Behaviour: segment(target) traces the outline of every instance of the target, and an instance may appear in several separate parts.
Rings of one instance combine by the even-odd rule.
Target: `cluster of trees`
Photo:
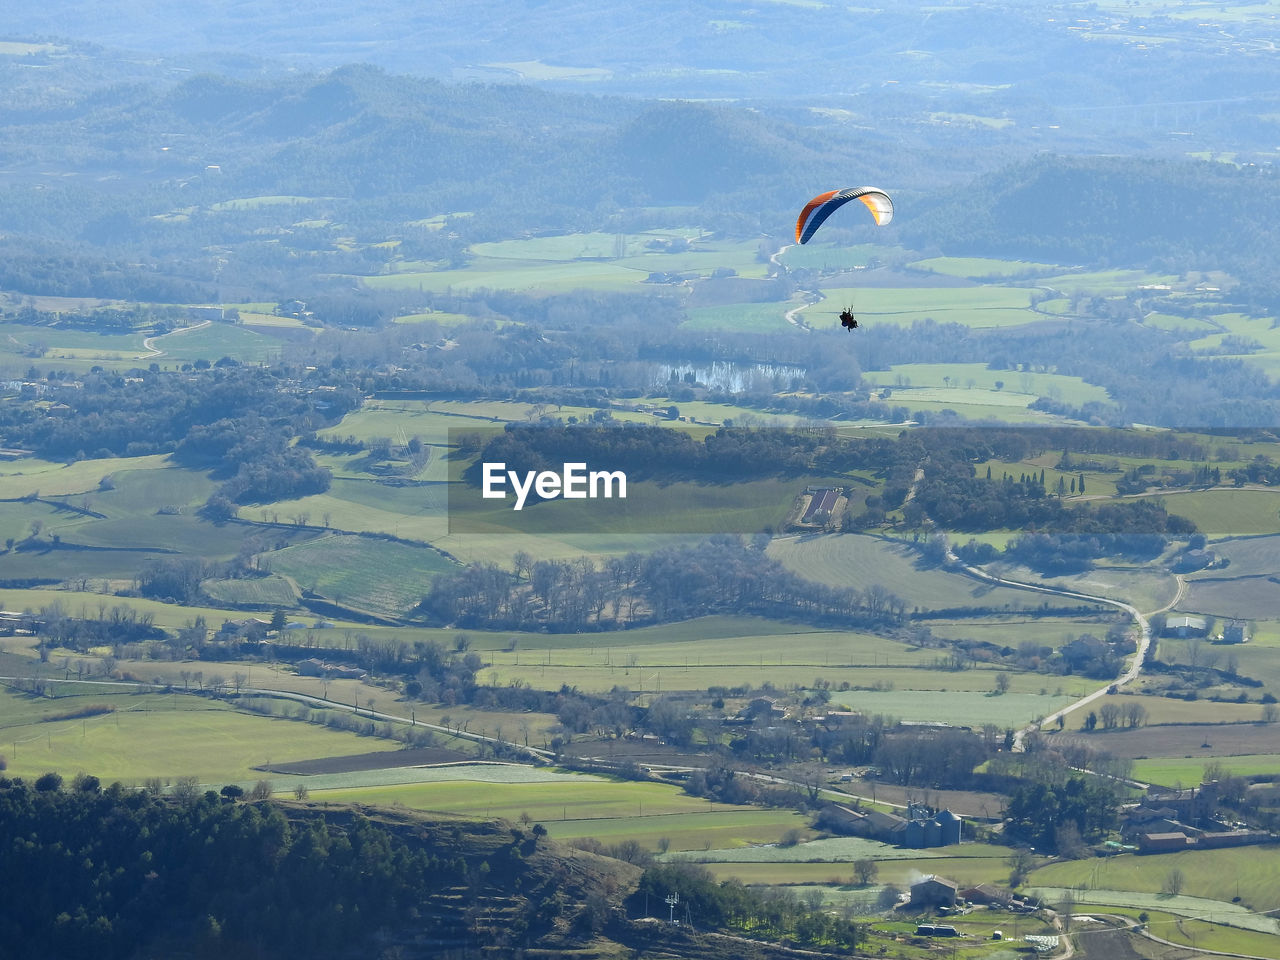
[[[1072,440],[1086,446],[1087,431],[1067,430],[1023,431],[995,428],[957,428],[918,430],[875,448],[884,485],[880,494],[867,499],[863,513],[846,519],[851,528],[860,529],[883,522],[887,510],[901,505],[907,523],[917,525],[927,518],[945,529],[975,532],[1001,528],[1028,531],[1009,542],[1004,555],[1044,572],[1072,572],[1089,568],[1097,557],[1113,555],[1147,558],[1160,554],[1170,537],[1193,534],[1194,523],[1168,513],[1161,500],[1147,499],[1093,503],[1064,503],[1065,480],[1054,493],[1046,489],[1044,471],[1023,471],[1017,478],[1005,471],[997,478],[989,467],[981,477],[973,465],[984,460],[1020,461]],[[1171,451],[1173,441],[1166,434],[1155,440],[1125,440],[1125,431],[1098,431],[1110,440],[1094,445],[1114,452],[1134,449]],[[985,563],[999,554],[992,545],[971,541],[955,551],[965,563]],[[1075,492],[1083,487],[1083,476],[1071,481]],[[914,485],[916,495],[905,504],[907,493]],[[917,467],[924,467],[919,481],[915,480]]]
[[[765,476],[794,475],[816,466],[829,467],[837,462],[864,465],[873,461],[873,445],[840,441],[829,434],[798,430],[721,427],[698,442],[686,433],[659,426],[638,425],[631,422],[598,423],[563,426],[557,421],[548,424],[508,425],[504,431],[485,442],[475,463],[464,473],[464,479],[479,485],[482,462],[501,462],[517,472],[558,470],[564,462],[583,462],[626,472],[629,479],[730,480],[736,481]],[[476,452],[479,436],[461,444],[463,453]]]
[[[1011,842],[1072,858],[1087,855],[1087,845],[1099,842],[1117,826],[1120,806],[1128,797],[1128,782],[1134,761],[1093,748],[1079,738],[1031,733],[1025,739],[1025,753],[1002,752],[991,758],[982,779],[990,789],[1005,793],[1009,798],[1005,811],[1005,833]]]
[[[675,862],[650,866],[642,876],[637,889],[628,902],[633,912],[643,911],[644,902],[659,903],[672,894],[678,894],[682,910],[687,910],[699,927],[727,928],[739,931],[748,936],[790,940],[799,946],[814,949],[856,950],[866,939],[865,926],[821,909],[821,900],[809,905],[792,895],[762,894],[735,880],[717,882],[705,867],[691,863]]]
[[[183,372],[133,371],[129,377],[99,370],[80,376],[49,371],[49,381],[77,380],[79,385],[52,385],[45,398],[61,406],[53,412],[31,400],[6,403],[0,411],[0,431],[7,443],[33,449],[42,457],[58,460],[174,453],[181,462],[197,466],[233,467],[249,457],[280,445],[274,438],[281,430],[290,436],[344,415],[358,404],[358,394],[346,386],[319,394],[314,386],[285,389],[272,371],[243,367],[211,367],[204,371]]]
[[[464,627],[513,628],[549,627],[559,630],[603,629],[607,626],[680,620],[719,612],[746,613],[819,622],[836,621],[863,626],[899,625],[906,616],[905,602],[880,585],[870,585],[864,589],[834,588],[801,578],[764,554],[763,549],[732,536],[717,536],[695,545],[666,548],[647,555],[634,553],[607,559],[599,569],[590,557],[569,561],[534,561],[526,555],[516,555],[510,572],[493,564],[475,564],[455,574],[436,577],[418,609],[432,621]]]
[[[3,313],[4,318],[23,325],[79,329],[111,334],[126,334],[145,327],[153,327],[162,333],[186,317],[186,311],[179,307],[136,304],[126,307],[99,308],[86,312],[74,311],[45,311],[28,304]]]
[[[1088,776],[1073,776],[1060,785],[1038,782],[1023,783],[1012,791],[1005,809],[1007,835],[1011,840],[1032,846],[1039,850],[1061,852],[1065,855],[1078,855],[1078,843],[1097,843],[1117,826],[1118,802],[1115,789]]]
[[[78,650],[87,650],[92,647],[107,644],[144,643],[166,639],[165,631],[153,624],[153,615],[149,612],[141,612],[119,603],[108,608],[105,602],[100,606],[96,617],[70,617],[59,603],[44,606],[28,623],[40,641],[42,653],[49,647],[67,647]]]

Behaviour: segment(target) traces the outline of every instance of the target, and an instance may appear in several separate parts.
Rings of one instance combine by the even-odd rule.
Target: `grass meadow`
[[[550,830],[553,822],[626,820],[698,813],[710,815],[709,802],[666,784],[615,780],[582,774],[574,782],[497,783],[485,780],[405,784],[375,787],[314,791],[312,800],[406,806],[411,809],[489,818],[519,819],[526,812],[533,820],[546,823]]]
[[[870,383],[884,387],[916,387],[945,388],[947,395],[960,399],[970,392],[1010,392],[1034,397],[1043,396],[1078,405],[1088,402],[1106,402],[1109,396],[1104,388],[1087,383],[1080,378],[1057,374],[1037,373],[990,369],[984,363],[909,363],[891,365],[888,370],[868,371],[863,376]],[[895,391],[891,399],[908,398],[915,394]]]
[[[918,564],[919,554],[907,545],[860,534],[824,534],[775,539],[768,547],[769,555],[799,575],[831,586],[864,588],[878,584],[903,598],[910,607],[941,609],[969,607],[1028,609],[1040,607],[1046,598],[1034,592],[987,584],[962,575]]]
[[[257,579],[209,579],[201,582],[201,588],[213,601],[235,605],[251,606],[261,609],[276,607],[291,608],[298,602],[299,594],[294,583],[283,577],[273,575]]]
[[[143,457],[84,460],[69,464],[29,458],[13,461],[0,462],[0,499],[23,497],[36,493],[44,497],[64,497],[80,495],[95,497],[104,478],[131,471],[164,469],[168,459],[164,454]]]
[[[228,704],[180,694],[158,695],[117,694],[97,688],[89,695],[57,698],[63,710],[74,710],[87,702],[114,705],[116,711],[82,719],[32,721],[5,711],[0,742],[8,763],[7,775],[34,778],[51,769],[68,777],[82,771],[109,782],[139,783],[148,778],[194,775],[207,784],[253,781],[262,775],[253,768],[263,764],[393,749],[399,744],[293,721],[239,713]],[[16,696],[7,692],[0,695],[4,700]]]
[[[1168,510],[1194,522],[1199,530],[1211,537],[1225,537],[1280,533],[1280,492],[1265,490],[1221,488],[1212,490],[1181,493],[1173,492],[1163,495]]]
[[[1207,909],[1212,917],[1235,916],[1234,912],[1226,914],[1222,912],[1223,905],[1215,903],[1208,904],[1191,898],[1161,898],[1159,902],[1166,910],[1123,906],[1108,902],[1096,903],[1089,901],[1078,905],[1082,909],[1103,908],[1100,912],[1127,917],[1135,921],[1144,912],[1147,916],[1146,928],[1153,934],[1176,944],[1228,954],[1265,958],[1280,959],[1280,936],[1199,919]],[[1099,896],[1095,893],[1088,895],[1097,900],[1130,899],[1136,895],[1120,893],[1111,897]],[[1170,911],[1183,910],[1182,914]]]
[[[787,310],[799,304],[789,303],[755,303],[723,305],[692,308],[688,310],[688,319],[683,325],[686,329],[737,332],[766,333],[782,332],[790,328],[785,316]]]
[[[1172,787],[1176,785],[1189,786],[1201,782],[1206,764],[1212,761],[1218,761],[1235,776],[1280,775],[1280,754],[1263,755],[1223,756],[1183,759],[1163,758],[1135,760],[1132,776],[1138,780]],[[1280,742],[1280,731],[1276,738]]]
[[[1260,846],[1154,854],[1128,854],[1114,857],[1052,863],[1035,870],[1027,881],[1034,886],[1077,887],[1083,890],[1081,900],[1091,890],[1122,890],[1155,895],[1160,894],[1169,873],[1174,867],[1182,870],[1184,877],[1183,896],[1221,902],[1230,910],[1231,899],[1238,894],[1244,910],[1269,911],[1280,907],[1280,888],[1273,881],[1280,872],[1280,846]]]
[[[893,287],[855,287],[826,289],[827,300],[805,311],[805,322],[815,328],[835,327],[839,325],[838,315],[845,306],[852,306],[855,314],[869,323],[910,324],[930,317],[941,323],[954,322],[976,328],[988,328],[1021,325],[1036,322],[1041,317],[1030,307],[1032,290],[1025,288],[990,286],[960,287]]]

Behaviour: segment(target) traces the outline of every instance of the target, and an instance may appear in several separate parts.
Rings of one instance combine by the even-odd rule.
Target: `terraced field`
[[[303,589],[356,609],[391,616],[404,615],[420,602],[435,574],[455,571],[458,567],[433,549],[389,541],[352,536],[332,535],[264,555],[260,561],[271,570],[289,577]]]

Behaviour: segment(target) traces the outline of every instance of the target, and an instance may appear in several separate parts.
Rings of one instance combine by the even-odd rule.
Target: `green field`
[[[456,326],[476,322],[476,318],[461,314],[433,310],[426,313],[405,314],[395,318],[394,323],[401,324],[433,323],[443,326]]]
[[[826,289],[827,300],[805,311],[805,322],[815,328],[836,327],[839,323],[838,314],[846,306],[851,305],[856,315],[870,323],[910,323],[930,317],[941,323],[954,322],[978,328],[998,327],[1031,323],[1042,318],[1030,308],[1031,289],[995,286],[929,287],[908,288],[859,287]]]
[[[1107,703],[1114,703],[1122,709],[1131,703],[1137,703],[1147,711],[1147,727],[1162,724],[1214,724],[1255,723],[1260,719],[1261,709],[1257,703],[1245,704],[1217,702],[1205,700],[1188,701],[1158,696],[1124,694],[1104,697],[1091,706],[1096,709]],[[1073,714],[1070,723],[1083,723],[1083,717]]]
[[[552,821],[547,824],[551,836],[562,841],[590,837],[609,844],[631,839],[652,850],[661,849],[664,844],[672,851],[701,850],[709,844],[716,847],[751,846],[777,842],[787,831],[808,829],[808,818],[792,810],[726,805],[704,802],[706,809],[695,813],[678,813],[652,817],[648,816],[624,817],[606,820],[597,819]]]
[[[919,554],[907,545],[859,534],[831,534],[776,539],[769,545],[768,554],[803,577],[833,586],[865,588],[877,584],[885,587],[911,605],[923,608],[986,607],[997,609],[1027,609],[1041,606],[1045,600],[1044,595],[1012,588],[995,586],[937,568],[919,565]]]
[[[52,769],[68,777],[80,772],[91,773],[106,782],[138,783],[149,777],[171,778],[194,774],[204,783],[215,784],[256,779],[262,775],[252,768],[263,764],[394,749],[400,744],[292,721],[238,713],[225,703],[180,694],[136,696],[104,693],[97,687],[92,695],[63,698],[56,701],[70,711],[85,701],[111,703],[117,711],[89,718],[34,723],[11,719],[0,730],[0,742],[8,761],[8,775],[32,778]]]
[[[288,576],[302,588],[352,608],[390,616],[403,615],[418,603],[429,588],[431,579],[439,573],[455,571],[458,567],[434,550],[395,542],[352,536],[331,535],[263,555],[260,562],[272,571]]]
[[[215,602],[264,608],[281,607],[289,608],[295,606],[298,600],[298,594],[293,584],[284,578],[277,576],[269,576],[257,579],[209,579],[201,583],[201,590]]]
[[[1222,488],[1213,490],[1165,494],[1165,502],[1168,510],[1194,522],[1199,530],[1211,537],[1222,537],[1280,533],[1280,491]]]
[[[1203,758],[1181,759],[1160,758],[1134,761],[1133,777],[1141,781],[1170,786],[1178,784],[1188,785],[1200,782],[1207,760]],[[1280,775],[1280,754],[1215,757],[1210,759],[1220,760],[1232,775],[1246,777],[1257,775]]]
[[[671,785],[613,780],[589,775],[574,775],[551,780],[501,780],[477,767],[463,770],[481,770],[470,780],[343,789],[312,789],[312,801],[403,805],[411,809],[483,818],[503,818],[515,822],[525,815],[545,825],[553,838],[564,840],[593,837],[609,844],[632,839],[653,850],[665,839],[673,850],[701,848],[710,840],[732,846],[776,842],[786,831],[806,828],[806,818],[792,811],[717,803],[691,796]]]
[[[1029,883],[1035,886],[1073,886],[1091,890],[1122,890],[1154,896],[1159,894],[1170,870],[1178,867],[1185,875],[1184,896],[1222,902],[1218,906],[1226,910],[1238,909],[1229,902],[1239,893],[1242,908],[1254,911],[1269,911],[1280,907],[1280,888],[1273,882],[1280,873],[1280,847],[1269,845],[1238,848],[1141,855],[1132,854],[1097,860],[1080,860],[1051,864],[1033,871]],[[1158,909],[1170,909],[1153,902]]]
[[[1078,904],[1078,909],[1091,909],[1096,906],[1107,914],[1125,916],[1135,921],[1144,912],[1147,916],[1146,928],[1154,935],[1178,944],[1229,954],[1268,958],[1280,958],[1280,938],[1274,935],[1194,918],[1204,915],[1206,904],[1193,898],[1169,898],[1173,901],[1169,911],[1183,910],[1183,914],[1162,910],[1120,906],[1108,902],[1098,903],[1086,902]],[[1206,906],[1213,916],[1219,916],[1220,904],[1210,904]],[[1095,897],[1100,900],[1125,899],[1136,895],[1122,893],[1112,898]],[[1171,901],[1161,898],[1163,904]]]
[[[1025,261],[972,257],[936,257],[912,262],[910,267],[945,275],[979,280],[1041,275],[1060,272],[1062,268],[1054,265]]]
[[[103,478],[131,470],[162,469],[168,461],[164,454],[144,457],[93,459],[66,464],[31,458],[0,462],[0,498],[24,497],[36,491],[43,497],[66,496],[80,494],[95,495]]]
[[[923,387],[944,388],[944,396],[960,402],[978,402],[967,399],[967,395],[991,392],[1026,395],[1032,398],[1043,396],[1077,405],[1092,402],[1106,402],[1109,398],[1104,388],[1087,383],[1080,378],[1056,374],[1022,372],[1010,370],[993,370],[981,363],[911,363],[894,365],[883,371],[867,371],[863,375],[866,382],[883,387]],[[917,393],[894,389],[891,402],[911,404]],[[984,398],[983,403],[995,403]]]
[[[827,837],[789,846],[765,846],[736,849],[716,849],[679,855],[671,858],[699,862],[788,864],[793,863],[850,863],[859,859],[871,859],[882,863],[898,861],[929,861],[928,872],[945,873],[933,865],[941,860],[949,863],[996,857],[1008,857],[1004,848],[983,844],[965,844],[921,850],[899,847],[873,840],[854,837]]]
[[[244,362],[256,362],[276,359],[280,353],[283,342],[265,333],[226,323],[213,323],[207,326],[187,331],[176,331],[153,341],[161,354],[152,359],[166,369],[199,359],[215,361],[225,356]]]
[[[87,371],[94,363],[135,363],[148,352],[143,345],[144,336],[140,331],[118,334],[68,328],[25,325],[5,320],[0,326],[0,362],[15,375],[20,375],[31,366],[34,359],[38,365],[58,361],[58,367]]]
[[[483,289],[497,289],[523,291],[569,292],[576,289],[588,289],[641,292],[648,288],[640,285],[647,273],[610,262],[590,261],[536,265],[527,260],[500,260],[476,257],[471,265],[463,269],[397,273],[363,278],[362,282],[373,289],[471,292]]]
[[[312,800],[366,803],[383,806],[401,804],[411,809],[456,814],[481,818],[503,818],[515,821],[526,811],[532,819],[550,824],[554,821],[608,821],[622,819],[667,817],[674,814],[711,813],[707,800],[693,797],[670,785],[643,782],[619,781],[581,774],[574,782],[497,783],[486,781],[472,781],[393,785],[378,787],[314,791]]]
[[[1120,296],[1144,286],[1178,284],[1178,278],[1167,275],[1156,275],[1137,270],[1116,269],[1089,272],[1085,271],[1040,278],[1039,283],[1069,296],[1078,294],[1092,296]]]
[[[688,319],[683,325],[686,329],[711,330],[747,333],[778,333],[792,328],[785,318],[786,311],[797,304],[791,303],[746,303],[692,308],[688,310]]]
[[[1072,702],[1073,696],[1014,692],[993,697],[989,692],[949,688],[909,688],[905,681],[889,692],[867,691],[835,694],[833,698],[846,708],[869,714],[891,716],[901,720],[930,721],[944,721],[954,725],[980,727],[985,723],[994,723],[1001,727],[1018,727],[1048,715]],[[970,670],[961,680],[978,678],[978,674]],[[1047,679],[1040,677],[1031,677],[1033,684]],[[984,679],[993,681],[994,677],[988,674]]]

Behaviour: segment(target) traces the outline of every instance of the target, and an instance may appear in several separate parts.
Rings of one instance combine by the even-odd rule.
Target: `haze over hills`
[[[122,3],[105,10],[83,0],[10,4],[6,27],[15,38],[84,39],[153,57],[228,56],[228,65],[245,69],[256,59],[315,70],[365,60],[399,72],[456,80],[511,80],[648,97],[759,99],[781,98],[848,111],[848,121],[917,123],[940,111],[1020,127],[1051,150],[1089,142],[1100,133],[1131,145],[1179,131],[1200,138],[1227,134],[1273,148],[1274,120],[1258,121],[1275,102],[1266,46],[1276,34],[1267,6],[1230,11],[1208,4],[894,4],[883,7],[844,7],[831,3],[654,2],[645,4],[508,2],[448,3],[410,10],[391,0],[352,6],[337,4]]]

